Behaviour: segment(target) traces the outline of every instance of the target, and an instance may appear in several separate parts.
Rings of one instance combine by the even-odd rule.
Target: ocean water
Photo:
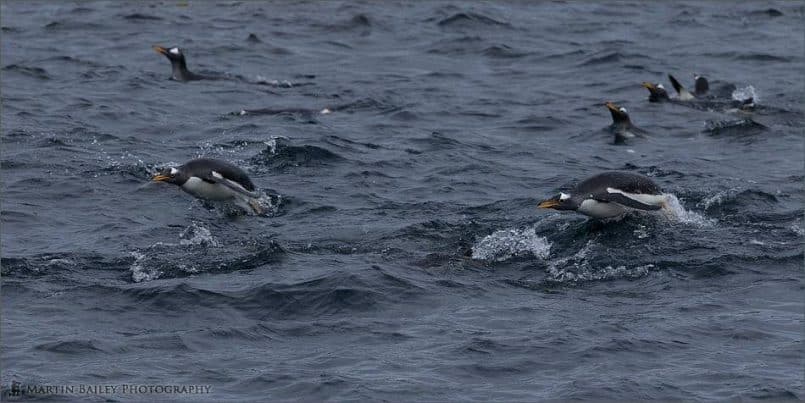
[[[2,129],[2,387],[4,400],[179,401],[310,401],[771,400],[803,399],[803,115],[805,39],[802,2],[298,2],[180,1],[156,2],[1,2]],[[604,169],[647,174],[673,197],[669,214],[634,215],[604,224],[576,214],[536,209],[537,203]],[[264,194],[265,216],[245,216],[194,199],[173,186],[148,181],[157,169],[201,156],[224,159],[244,168]],[[729,87],[735,100],[752,96],[758,106],[750,113],[649,102],[641,81],[668,83],[668,72],[692,88],[694,72],[709,77],[712,88]],[[206,385],[202,394],[85,394],[63,389],[40,395],[15,396],[14,385]],[[190,70],[223,78],[185,83],[170,80],[170,62],[150,48],[155,44],[182,47]],[[649,136],[614,145],[606,100],[622,105]]]

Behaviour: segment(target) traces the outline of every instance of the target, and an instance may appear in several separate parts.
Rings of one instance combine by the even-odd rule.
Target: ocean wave
[[[512,28],[511,24],[487,16],[479,13],[469,12],[459,12],[438,21],[437,25],[441,27],[448,28],[473,29],[476,28],[495,27]]]
[[[618,264],[614,265],[600,262],[601,253],[601,245],[591,240],[576,252],[568,256],[549,261],[544,281],[549,284],[573,284],[582,282],[616,280],[621,279],[634,279],[646,276],[651,272],[659,269],[654,263],[633,264]]]
[[[362,13],[353,16],[348,20],[332,23],[322,24],[317,22],[311,25],[328,32],[354,32],[361,36],[367,36],[371,34],[373,26],[375,26],[372,19],[367,15]]]
[[[11,64],[3,67],[2,70],[8,72],[17,73],[25,75],[36,79],[43,80],[48,80],[51,78],[47,71],[43,68],[39,67],[33,67],[15,64]]]
[[[163,18],[156,16],[148,14],[140,13],[133,13],[127,14],[122,16],[123,19],[133,21],[159,21],[163,19]]]
[[[279,137],[277,138],[272,138],[267,144],[266,148],[257,155],[248,160],[252,165],[266,167],[276,170],[280,170],[292,167],[310,167],[326,165],[341,162],[347,159],[325,148],[312,145],[291,145],[289,141],[284,138]]]
[[[53,275],[68,278],[75,272],[82,270],[100,269],[113,270],[124,270],[128,263],[128,259],[111,257],[98,254],[69,252],[50,253],[21,257],[1,257],[0,262],[0,272],[3,276],[23,278]]]
[[[254,240],[238,243],[223,243],[213,236],[209,229],[199,223],[193,223],[178,234],[178,242],[158,242],[147,248],[131,251],[132,261],[129,267],[132,281],[137,282],[151,281],[162,278],[173,278],[211,272],[224,272],[251,269],[273,263],[280,260],[285,251],[273,240]]]
[[[731,189],[720,191],[703,199],[699,204],[708,214],[715,215],[727,215],[742,214],[744,211],[758,209],[768,209],[779,202],[777,197],[773,194],[758,190],[737,188],[731,188]]]
[[[640,54],[629,54],[618,52],[610,52],[602,55],[597,55],[589,58],[582,62],[577,65],[580,66],[593,66],[616,63],[628,59],[632,59],[641,60],[650,59],[650,57],[646,55]]]

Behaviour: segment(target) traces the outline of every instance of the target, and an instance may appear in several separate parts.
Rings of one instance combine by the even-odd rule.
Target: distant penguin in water
[[[707,78],[701,75],[694,73],[694,90],[692,93],[684,88],[672,74],[667,75],[678,95],[679,101],[702,100],[707,100],[721,102],[725,102],[732,101],[732,94],[736,87],[734,84],[721,84],[713,91],[711,91],[709,82]]]
[[[579,183],[568,193],[561,192],[557,195],[539,203],[538,208],[574,211],[595,218],[613,218],[634,210],[647,211],[658,211],[667,205],[667,196],[663,194],[659,186],[647,177],[635,173],[615,171],[608,171],[593,176]]]
[[[187,68],[185,57],[182,51],[177,47],[166,48],[158,45],[154,45],[153,48],[156,52],[166,56],[171,63],[172,67],[172,72],[171,79],[183,82],[199,80],[214,80],[219,79],[219,77],[209,76],[197,74],[190,71]]]
[[[626,108],[621,107],[611,102],[606,102],[605,105],[609,110],[612,116],[613,123],[607,128],[615,135],[614,142],[616,144],[623,144],[628,140],[637,137],[645,137],[646,131],[637,127],[632,123]]]
[[[724,97],[720,98],[709,93],[709,83],[703,76],[695,75],[696,83],[696,88],[695,93],[688,92],[670,73],[668,76],[678,95],[676,98],[671,98],[663,86],[657,83],[643,82],[641,85],[649,91],[649,102],[666,102],[678,104],[701,110],[716,110],[726,112],[732,112],[737,110],[744,111],[751,111],[755,106],[753,99],[735,100]],[[724,85],[719,92],[730,92],[734,85]]]
[[[709,90],[709,83],[707,79],[703,76],[694,73],[694,95],[698,98],[706,96]]]
[[[646,88],[650,92],[649,98],[649,102],[666,102],[671,100],[671,99],[663,85],[658,83],[644,82],[643,81],[642,86]]]
[[[262,214],[263,210],[258,201],[260,196],[256,191],[254,184],[245,172],[239,168],[225,161],[207,158],[197,158],[177,167],[166,168],[158,172],[151,180],[158,182],[168,182],[176,185],[186,192],[197,198],[214,201],[232,201],[239,207],[257,214]]]

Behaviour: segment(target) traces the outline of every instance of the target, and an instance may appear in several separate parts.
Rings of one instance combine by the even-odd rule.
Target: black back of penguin
[[[614,188],[628,193],[649,194],[662,194],[661,188],[649,178],[635,173],[616,171],[609,171],[597,174],[579,183],[574,189],[573,193],[580,195],[587,194],[591,194],[606,190],[606,188]]]
[[[205,177],[213,171],[217,172],[225,178],[238,183],[249,191],[255,191],[255,186],[245,172],[239,168],[225,161],[207,158],[199,158],[190,161],[178,168],[192,176]]]

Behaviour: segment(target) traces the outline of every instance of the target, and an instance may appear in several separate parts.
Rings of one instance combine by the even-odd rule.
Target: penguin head
[[[667,92],[662,84],[656,84],[648,82],[643,82],[641,85],[650,91],[649,100],[651,102],[659,102],[671,99],[670,98]]]
[[[166,182],[181,186],[188,180],[188,176],[183,170],[173,167],[165,168],[161,170],[155,175],[153,176],[152,180],[158,182]]]
[[[694,73],[695,87],[695,93],[701,95],[707,93],[709,89],[709,85],[708,80],[704,77]]]
[[[617,124],[622,123],[631,123],[626,108],[621,107],[611,102],[606,102],[605,105],[610,111],[613,119],[613,123]]]
[[[166,48],[158,45],[154,45],[153,48],[156,52],[162,54],[168,58],[172,63],[175,61],[184,61],[184,56],[181,50],[177,47]]]
[[[538,204],[538,208],[548,208],[558,210],[576,210],[578,207],[578,205],[574,199],[568,194],[559,192],[559,194],[549,199],[543,201]]]

